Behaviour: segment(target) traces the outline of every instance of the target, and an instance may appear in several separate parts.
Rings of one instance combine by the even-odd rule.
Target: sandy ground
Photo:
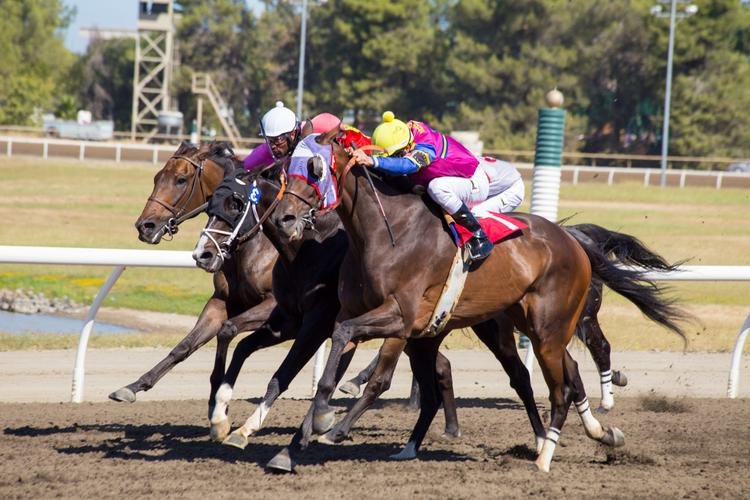
[[[750,428],[747,424],[750,399],[691,399],[660,404],[652,399],[623,398],[611,413],[601,418],[603,423],[619,426],[626,433],[626,446],[613,451],[586,438],[576,415],[569,415],[549,475],[532,470],[531,434],[525,413],[513,399],[460,399],[459,416],[464,434],[456,441],[443,441],[439,436],[443,422],[440,414],[426,439],[418,461],[396,462],[388,459],[406,439],[416,417],[399,401],[382,402],[365,415],[353,429],[352,440],[334,447],[313,443],[299,462],[296,474],[279,476],[265,472],[264,466],[287,442],[309,404],[305,401],[281,400],[273,410],[264,429],[251,438],[251,444],[243,451],[210,442],[206,436],[202,401],[146,402],[128,406],[107,403],[63,404],[0,404],[0,498],[238,498],[449,498],[546,497],[687,498],[746,497],[750,487]],[[241,401],[232,408],[245,413],[250,405]]]
[[[657,394],[675,397],[725,397],[731,353],[613,352],[613,368],[624,370],[630,382],[626,388],[615,388],[615,398]],[[72,374],[76,352],[72,350],[61,350],[0,352],[0,402],[70,402]],[[134,381],[170,352],[164,348],[133,348],[129,349],[90,349],[87,354],[84,387],[84,401],[105,402],[109,393]],[[452,364],[456,397],[473,398],[516,397],[499,364],[487,350],[445,350]],[[208,379],[214,360],[212,349],[204,348],[168,373],[152,390],[138,394],[138,400],[205,399],[209,391]],[[259,397],[263,395],[269,379],[286,353],[286,349],[272,348],[255,353],[245,364],[237,384],[236,393],[238,398]],[[578,362],[589,397],[598,402],[599,394],[598,373],[587,352],[573,347],[572,354]],[[404,356],[399,363],[392,387],[383,397],[402,398],[409,395],[411,378],[407,360]],[[291,385],[285,397],[309,398],[312,388],[312,363],[308,363]],[[750,397],[750,356],[745,356],[741,362],[738,397]],[[359,349],[351,366],[349,376],[364,367],[377,352],[370,349]],[[538,369],[533,372],[532,380],[536,396],[545,399],[548,392]]]

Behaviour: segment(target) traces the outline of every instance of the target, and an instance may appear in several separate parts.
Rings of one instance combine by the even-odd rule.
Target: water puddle
[[[46,333],[59,334],[79,334],[85,322],[81,319],[70,318],[44,314],[26,314],[0,311],[0,333],[21,334]],[[109,334],[136,333],[136,329],[95,321],[91,334]]]

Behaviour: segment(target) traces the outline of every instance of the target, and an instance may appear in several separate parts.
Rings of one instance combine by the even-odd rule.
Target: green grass
[[[133,225],[153,187],[153,176],[160,165],[0,158],[0,245],[17,245],[192,250],[205,219],[201,216],[183,225],[175,240],[152,247],[138,241]],[[748,215],[750,192],[741,189],[671,188],[644,187],[639,184],[619,184],[611,187],[597,184],[562,185],[559,218],[575,215],[570,223],[591,222],[638,237],[649,247],[673,261],[685,259],[696,265],[750,265],[750,237]],[[104,304],[110,306],[197,315],[213,289],[210,275],[200,270],[130,268],[123,274]],[[706,332],[697,328],[691,335],[691,344],[703,350],[727,350],[749,310],[750,283],[678,283],[672,286],[677,297],[698,314],[707,326]],[[41,292],[51,297],[67,296],[88,305],[112,269],[104,267],[82,266],[16,265],[0,265],[0,288],[21,288]],[[615,347],[682,349],[681,341],[640,320],[640,314],[621,298],[610,292],[606,297],[601,319]],[[460,334],[453,334],[447,345],[457,347],[474,345],[474,339]],[[529,210],[528,197],[521,210]]]

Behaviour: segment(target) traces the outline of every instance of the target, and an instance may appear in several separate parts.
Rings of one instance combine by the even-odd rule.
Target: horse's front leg
[[[215,396],[216,404],[210,417],[211,422],[212,438],[222,442],[230,431],[230,425],[227,414],[228,406],[233,394],[234,387],[242,367],[251,354],[261,349],[275,345],[292,338],[296,332],[297,326],[295,322],[290,322],[288,317],[280,307],[276,306],[271,312],[266,322],[259,328],[239,342],[234,351],[232,359]]]
[[[338,309],[337,301],[333,301],[336,307],[326,304],[305,315],[303,322],[296,334],[295,341],[279,367],[272,377],[267,387],[267,391],[259,405],[243,425],[231,433],[224,442],[224,444],[242,449],[247,445],[248,437],[260,429],[274,402],[286,390],[293,379],[311,358],[329,335],[333,327]]]
[[[389,297],[381,306],[358,317],[344,321],[333,331],[331,350],[313,402],[314,407],[313,416],[313,431],[319,434],[325,433],[333,427],[335,419],[334,412],[329,405],[329,401],[335,388],[337,370],[346,344],[354,338],[359,339],[396,336],[403,333],[405,329],[404,320],[399,306],[394,297]]]
[[[398,360],[406,345],[406,340],[399,338],[387,338],[381,347],[378,357],[376,357],[377,363],[363,394],[340,422],[331,430],[319,438],[319,442],[326,444],[338,443],[348,435],[353,425],[378,398],[381,394],[389,389]]]
[[[221,383],[224,378],[228,348],[232,340],[241,332],[254,331],[262,326],[268,319],[276,303],[274,297],[270,297],[259,304],[225,321],[218,333],[215,359],[213,368],[210,378],[210,391],[208,403],[208,416],[210,421],[214,412],[216,402],[215,397]]]
[[[205,305],[195,325],[187,335],[172,349],[168,355],[147,372],[142,375],[136,381],[109,394],[110,399],[121,402],[135,402],[137,392],[149,390],[167,373],[176,365],[184,360],[204,344],[217,335],[222,325],[227,319],[226,303],[223,299],[214,296]]]

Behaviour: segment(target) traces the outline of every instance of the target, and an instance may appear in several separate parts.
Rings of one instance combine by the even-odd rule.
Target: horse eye
[[[187,178],[183,177],[179,177],[176,181],[176,184],[179,185],[183,185],[187,183]]]

